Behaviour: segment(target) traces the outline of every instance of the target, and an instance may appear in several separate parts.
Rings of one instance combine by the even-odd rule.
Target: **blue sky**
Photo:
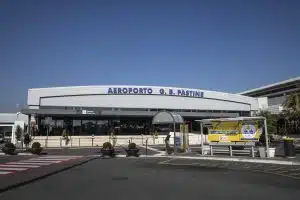
[[[54,0],[50,1],[42,0],[2,0],[0,8],[0,64],[1,68],[0,90],[1,94],[0,103],[0,112],[12,112],[16,110],[16,103],[22,107],[27,102],[27,88],[78,85],[127,84],[172,86],[198,88],[221,91],[236,92],[283,80],[300,75],[300,66],[299,62],[300,54],[300,3],[296,0],[175,0],[113,0],[109,1],[93,0],[80,1],[74,0]]]

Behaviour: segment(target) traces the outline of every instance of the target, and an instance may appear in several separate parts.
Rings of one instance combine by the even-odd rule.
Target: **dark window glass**
[[[82,120],[82,135],[95,135],[96,131],[96,120]]]
[[[81,135],[82,130],[81,121],[82,120],[73,120],[73,135]]]
[[[109,127],[108,120],[98,120],[96,123],[96,130],[95,135],[108,135],[109,131]]]

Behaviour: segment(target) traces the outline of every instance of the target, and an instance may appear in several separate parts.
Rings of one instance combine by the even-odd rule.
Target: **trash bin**
[[[257,148],[259,149],[259,155],[261,158],[265,158],[266,156],[266,152],[265,147],[261,147]]]
[[[295,140],[294,138],[285,138],[284,141],[284,152],[286,157],[295,157],[296,153],[295,144],[294,146]]]

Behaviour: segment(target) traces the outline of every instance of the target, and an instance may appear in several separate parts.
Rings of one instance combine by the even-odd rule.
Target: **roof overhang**
[[[58,109],[54,108],[48,109],[30,109],[26,108],[21,110],[22,113],[28,115],[52,116],[64,116],[62,115],[69,116],[98,116],[117,117],[115,116],[122,117],[154,117],[157,113],[157,111],[130,111],[108,110],[90,110],[93,111],[86,114],[82,114],[82,110]],[[175,112],[179,115],[183,117],[187,117],[197,119],[201,118],[220,117],[236,117],[240,115],[237,113],[226,113],[204,112]]]
[[[271,84],[256,88],[245,91],[238,93],[238,94],[242,95],[246,95],[250,93],[258,92],[269,89],[275,87],[282,86],[280,85],[292,84],[298,82],[300,82],[300,77],[297,77],[293,78],[279,82]]]
[[[224,118],[208,119],[196,120],[194,121],[201,122],[218,122],[233,121],[246,121],[259,120],[263,120],[267,119],[264,117],[258,116],[256,117],[245,117],[229,118]]]

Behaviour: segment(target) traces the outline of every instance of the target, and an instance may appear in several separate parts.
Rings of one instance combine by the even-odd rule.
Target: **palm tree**
[[[285,112],[294,117],[299,117],[300,115],[300,92],[299,92],[292,94],[287,97],[283,104],[284,110]]]
[[[267,121],[267,125],[268,133],[273,134],[277,134],[277,126],[278,116],[270,113],[271,112],[263,110],[261,111],[256,115],[259,116],[265,117]],[[263,122],[259,122],[259,126],[261,127],[263,126]]]
[[[299,132],[300,128],[300,92],[298,92],[293,94],[292,94],[287,97],[283,104],[284,110],[284,112],[283,112],[288,123],[289,131],[296,133]]]
[[[15,135],[17,142],[20,141],[21,141],[22,137],[22,129],[20,125],[18,125],[16,126]]]

